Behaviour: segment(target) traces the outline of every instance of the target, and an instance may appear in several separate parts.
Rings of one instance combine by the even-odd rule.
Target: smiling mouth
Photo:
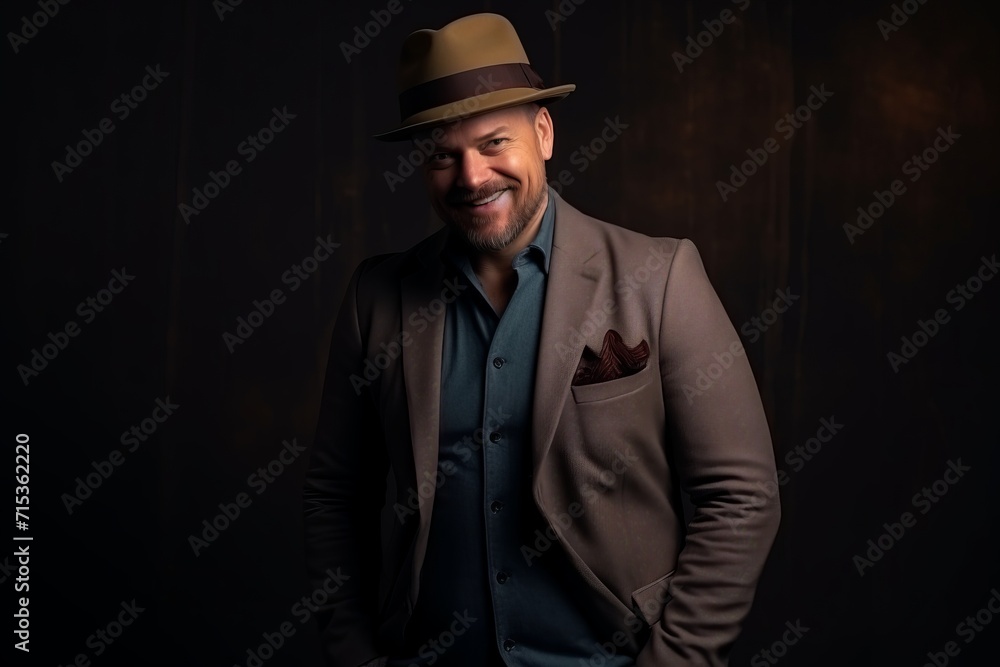
[[[507,189],[502,189],[486,197],[474,200],[455,202],[457,205],[465,207],[474,208],[485,206],[497,200]]]

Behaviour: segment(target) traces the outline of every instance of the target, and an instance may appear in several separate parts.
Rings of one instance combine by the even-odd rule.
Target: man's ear
[[[538,109],[534,119],[534,129],[539,146],[540,152],[544,160],[548,160],[552,157],[554,141],[554,131],[553,122],[547,108],[543,106]]]

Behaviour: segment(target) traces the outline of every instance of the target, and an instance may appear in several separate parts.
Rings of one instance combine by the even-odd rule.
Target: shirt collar
[[[555,214],[556,214],[555,197],[552,187],[548,187],[548,191],[546,209],[543,216],[540,227],[534,240],[530,243],[528,247],[533,247],[542,253],[544,273],[548,274],[550,262],[552,243],[553,239]]]

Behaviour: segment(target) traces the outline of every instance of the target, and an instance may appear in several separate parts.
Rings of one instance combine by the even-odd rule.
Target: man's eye
[[[439,162],[447,160],[449,156],[445,153],[437,153],[431,155],[430,158],[431,161]]]
[[[492,139],[490,143],[494,146],[498,146],[507,141],[505,138],[494,138],[496,139]]]

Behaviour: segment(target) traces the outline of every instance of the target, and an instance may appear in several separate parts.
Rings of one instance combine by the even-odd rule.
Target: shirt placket
[[[509,664],[515,664],[517,655],[517,615],[512,612],[524,597],[516,588],[522,584],[515,575],[517,563],[513,560],[518,552],[518,522],[523,513],[518,485],[525,482],[520,475],[523,459],[525,426],[530,420],[530,402],[524,399],[530,392],[511,364],[524,364],[530,357],[527,346],[532,344],[522,324],[523,299],[530,288],[524,281],[531,280],[530,271],[522,269],[528,261],[527,250],[515,257],[513,265],[518,274],[518,285],[491,340],[486,361],[482,426],[488,446],[484,454],[484,486],[483,509],[486,528],[488,563],[498,649]]]

